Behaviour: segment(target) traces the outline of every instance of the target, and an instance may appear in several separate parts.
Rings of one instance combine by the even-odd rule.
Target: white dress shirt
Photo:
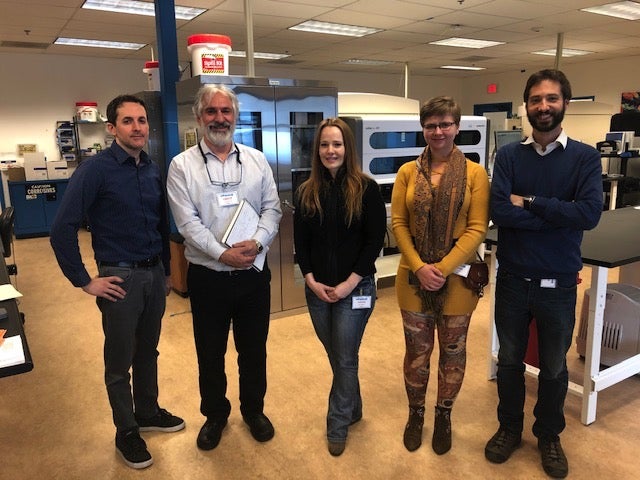
[[[282,214],[279,197],[272,171],[264,154],[258,150],[241,144],[235,144],[225,161],[221,161],[207,146],[203,139],[200,143],[174,157],[168,170],[167,185],[169,204],[178,230],[185,240],[185,256],[188,261],[218,271],[234,270],[234,268],[218,260],[227,248],[221,241],[239,202],[245,198],[261,216],[257,230],[251,239],[259,241],[267,251],[278,231],[278,227]],[[234,201],[226,204],[220,200],[220,194],[234,193]],[[203,154],[207,157],[206,164]]]
[[[556,140],[547,145],[544,149],[541,145],[534,140],[533,136],[530,136],[522,143],[526,145],[531,144],[536,151],[540,156],[544,156],[549,154],[557,148],[560,147],[566,149],[568,138],[566,131],[562,130]]]

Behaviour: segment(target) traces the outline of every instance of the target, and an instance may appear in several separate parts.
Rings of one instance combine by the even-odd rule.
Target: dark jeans
[[[528,342],[529,324],[534,317],[537,325],[540,370],[538,381],[538,398],[534,409],[535,421],[532,429],[535,436],[557,436],[565,429],[564,404],[568,387],[568,375],[566,363],[566,354],[571,345],[575,321],[576,285],[559,285],[555,288],[541,288],[539,280],[526,280],[499,269],[497,278],[495,300],[495,322],[500,345],[498,357],[497,379],[499,400],[498,415],[501,427],[516,433],[522,432],[525,400],[524,360]]]
[[[225,372],[225,358],[230,328],[232,324],[234,342],[238,354],[240,409],[243,416],[249,416],[263,412],[264,400],[267,386],[266,373],[266,342],[268,334],[270,310],[270,272],[267,266],[260,273],[254,269],[229,272],[218,272],[199,265],[189,264],[187,279],[192,311],[195,343],[199,367],[199,383],[201,398],[200,412],[209,419],[219,421],[228,418],[231,410],[230,401],[226,398],[227,380]]]
[[[161,321],[166,305],[164,268],[160,262],[157,266],[147,268],[99,267],[99,276],[120,276],[125,282],[119,285],[127,292],[125,298],[114,302],[101,298],[97,298],[97,304],[102,313],[102,324],[105,337],[104,346],[105,382],[116,428],[119,433],[138,426],[134,414],[134,404],[136,413],[143,418],[154,416],[158,412],[157,349],[161,328]],[[130,368],[133,375],[133,389],[131,383]]]
[[[314,328],[327,353],[333,373],[333,380],[329,398],[327,421],[327,437],[329,441],[345,441],[349,424],[362,417],[362,402],[358,377],[359,349],[366,325],[375,305],[376,291],[373,275],[363,278],[351,294],[335,303],[327,303],[321,300],[306,286],[305,290],[308,307]],[[371,307],[363,309],[352,309],[352,296],[371,296]]]

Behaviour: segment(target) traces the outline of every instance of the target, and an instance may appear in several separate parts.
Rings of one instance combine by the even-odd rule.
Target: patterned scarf
[[[417,172],[414,199],[414,204],[416,223],[416,231],[415,246],[421,258],[425,263],[432,264],[441,260],[451,249],[455,241],[453,237],[454,226],[463,203],[466,184],[466,160],[464,155],[455,145],[447,160],[448,165],[438,186],[434,187],[431,183],[431,151],[428,145],[416,161]],[[436,318],[440,318],[442,314],[447,284],[438,291],[433,292],[418,288],[417,293],[422,300],[424,311],[431,311],[436,314]]]

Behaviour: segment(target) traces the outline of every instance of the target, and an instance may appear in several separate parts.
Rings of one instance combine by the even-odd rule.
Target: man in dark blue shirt
[[[504,146],[498,151],[492,181],[490,207],[492,220],[498,227],[498,246],[496,256],[499,265],[495,293],[495,321],[499,342],[497,380],[499,401],[498,410],[499,429],[485,447],[485,458],[494,463],[504,463],[520,444],[523,427],[525,395],[524,362],[531,319],[536,319],[540,365],[537,402],[534,411],[535,421],[532,428],[540,451],[543,469],[552,478],[565,478],[568,473],[568,462],[561,445],[559,435],[565,428],[564,403],[568,387],[566,354],[571,345],[575,319],[577,276],[582,267],[580,248],[584,230],[593,229],[598,223],[603,205],[600,155],[594,148],[571,139],[562,129],[562,121],[571,97],[571,87],[563,72],[556,70],[542,70],[529,77],[524,93],[528,119],[532,127],[532,135],[522,143],[516,142]]]
[[[149,129],[145,106],[142,100],[130,95],[122,95],[111,101],[107,108],[107,129],[115,138],[110,148],[81,163],[71,178],[51,229],[50,240],[60,267],[72,284],[97,297],[105,338],[104,348],[105,382],[116,428],[116,448],[128,466],[135,468],[146,468],[154,462],[139,431],[177,431],[184,428],[185,421],[158,407],[157,349],[166,300],[171,288],[169,272],[169,231],[167,206],[159,168],[143,150],[148,138]],[[86,218],[91,228],[93,249],[98,267],[98,276],[92,279],[83,264],[78,241],[78,230]],[[130,380],[130,368],[134,375],[133,389]]]

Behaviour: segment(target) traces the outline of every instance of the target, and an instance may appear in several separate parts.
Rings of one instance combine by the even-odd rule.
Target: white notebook
[[[260,218],[259,214],[247,200],[243,199],[238,205],[222,238],[222,242],[229,247],[238,242],[246,240],[252,239],[257,229]],[[266,247],[262,252],[257,255],[252,268],[262,271],[266,257]]]
[[[0,368],[23,364],[26,362],[23,349],[21,337],[17,335],[10,337],[6,337],[0,348]]]

